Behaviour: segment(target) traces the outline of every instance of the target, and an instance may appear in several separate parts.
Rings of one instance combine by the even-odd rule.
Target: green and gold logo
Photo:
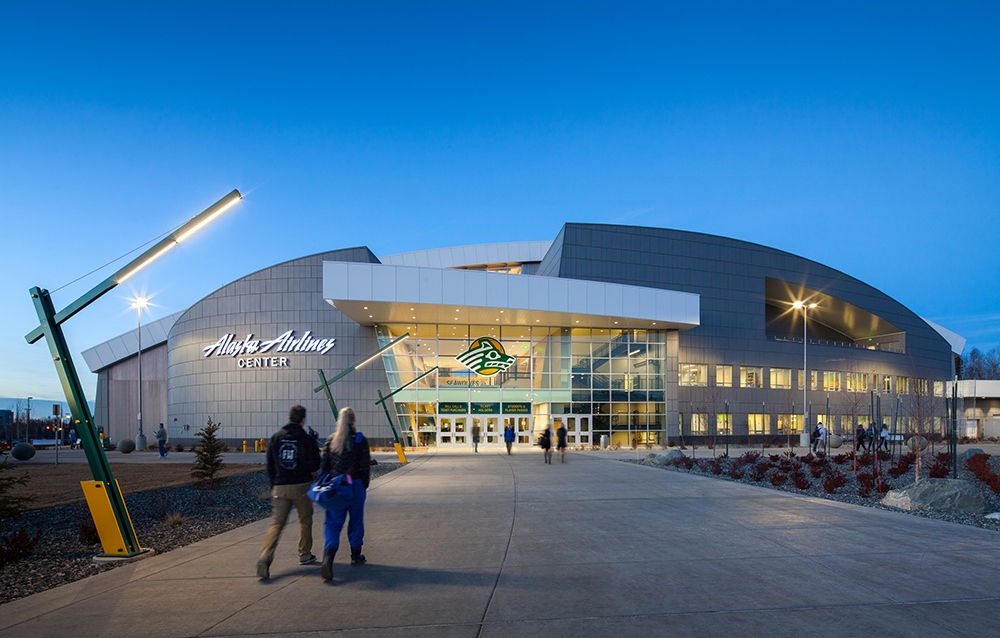
[[[516,358],[506,354],[503,345],[495,339],[490,337],[480,337],[474,341],[468,350],[456,357],[457,361],[480,375],[491,376],[506,370],[515,363]]]

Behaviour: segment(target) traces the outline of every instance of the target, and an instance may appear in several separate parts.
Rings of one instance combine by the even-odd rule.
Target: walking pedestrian
[[[323,448],[322,471],[334,476],[344,474],[352,478],[353,495],[348,505],[325,510],[324,551],[321,572],[322,578],[327,581],[333,578],[333,562],[340,543],[340,536],[345,520],[349,519],[347,532],[351,550],[351,566],[360,566],[366,562],[366,558],[362,553],[364,534],[364,509],[367,489],[369,485],[371,460],[369,443],[365,436],[356,430],[355,423],[356,418],[353,409],[346,407],[340,411],[335,432],[326,441]]]
[[[866,451],[866,443],[865,441],[866,435],[864,427],[860,423],[856,425],[855,436],[855,451]]]
[[[474,452],[478,454],[478,444],[480,440],[480,427],[478,423],[474,421],[471,430],[472,439],[474,446]]]
[[[508,424],[504,426],[504,431],[503,435],[508,455],[512,454],[511,453],[512,445],[515,439],[515,432],[512,424]]]
[[[821,422],[817,424],[818,434],[818,447],[820,451],[825,452],[826,450],[827,430]]]
[[[166,446],[168,435],[163,423],[159,423],[159,428],[154,433],[154,437],[157,442],[159,454],[160,458],[166,458],[168,453]]]
[[[879,435],[879,449],[889,449],[889,434],[887,426],[885,423],[882,423]]]
[[[561,463],[565,463],[565,453],[567,445],[567,432],[565,424],[560,424],[560,427],[556,430],[557,446],[560,455]]]
[[[543,451],[544,463],[551,464],[552,452],[551,453],[552,442],[551,435],[552,437],[551,428],[547,427],[539,437],[539,444]]]
[[[313,543],[312,532],[313,505],[306,493],[319,468],[320,462],[319,451],[313,439],[302,427],[306,417],[306,409],[300,405],[294,405],[289,412],[288,423],[271,437],[267,450],[267,471],[272,490],[272,522],[267,532],[257,565],[256,575],[262,579],[269,579],[269,569],[275,549],[292,507],[296,509],[299,521],[300,535],[298,546],[299,563],[306,566],[317,559],[311,552]]]

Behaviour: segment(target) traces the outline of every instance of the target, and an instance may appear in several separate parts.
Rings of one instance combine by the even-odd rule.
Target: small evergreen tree
[[[13,467],[7,463],[7,453],[0,453],[3,459],[0,463],[0,522],[20,516],[25,510],[30,502],[35,498],[31,496],[15,496],[8,493],[17,485],[26,485],[29,477],[27,472],[19,476],[3,476],[4,473]]]
[[[195,452],[195,460],[191,472],[191,476],[195,483],[202,484],[207,483],[209,489],[214,489],[215,477],[224,466],[222,455],[224,444],[216,435],[222,423],[216,423],[209,417],[207,421],[207,425],[195,434],[200,443]]]

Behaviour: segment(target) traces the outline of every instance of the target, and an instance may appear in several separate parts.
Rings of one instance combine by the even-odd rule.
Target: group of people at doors
[[[877,450],[889,449],[889,434],[887,425],[883,423],[877,435],[873,424],[869,424],[867,430],[862,424],[857,424],[855,435],[855,442],[856,450],[872,452],[876,450],[876,437],[877,439]],[[825,450],[827,435],[827,430],[820,421],[811,434],[812,451],[817,453],[817,448]]]
[[[538,443],[543,451],[545,464],[551,464],[552,454],[552,430],[548,426],[545,431],[539,436]],[[560,425],[555,434],[556,438],[556,447],[559,452],[561,463],[565,463],[565,453],[567,445],[567,430],[565,425]],[[515,431],[512,424],[507,424],[504,428],[503,436],[508,456],[512,454],[512,447],[515,440]],[[471,431],[474,448],[474,452],[478,454],[478,445],[480,441],[481,430],[478,424],[473,424]]]

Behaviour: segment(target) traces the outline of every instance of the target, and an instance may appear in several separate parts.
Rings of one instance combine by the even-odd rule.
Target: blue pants
[[[162,457],[166,456],[167,453],[165,441],[158,441],[159,455]]]
[[[340,536],[345,521],[349,514],[348,531],[348,539],[351,547],[362,547],[364,537],[364,507],[366,499],[366,489],[360,480],[355,480],[352,485],[353,489],[353,496],[349,506],[332,510],[325,510],[325,522],[324,529],[325,541],[324,546],[326,551],[335,552],[339,548]]]

